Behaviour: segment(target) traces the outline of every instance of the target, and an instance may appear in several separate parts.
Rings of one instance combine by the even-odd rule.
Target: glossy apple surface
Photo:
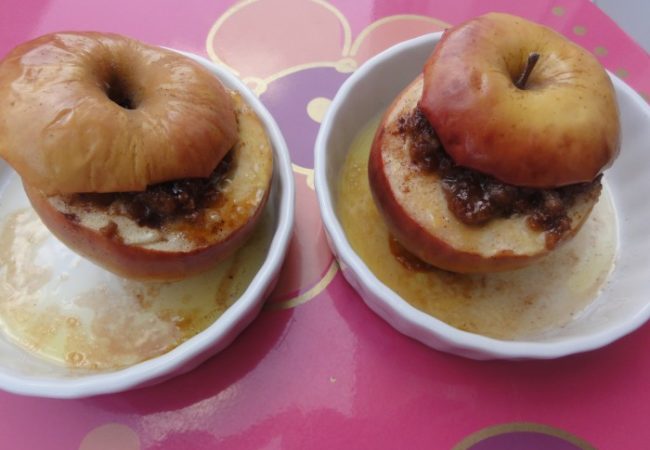
[[[610,78],[592,54],[548,28],[508,14],[492,13],[468,21],[445,32],[424,68],[425,85],[421,105],[423,112],[436,131],[444,147],[457,164],[488,174],[504,182],[520,186],[546,188],[591,181],[605,168],[609,166],[618,153],[620,142],[620,127],[615,93]],[[540,56],[523,88],[515,86],[531,52]]]
[[[130,218],[109,213],[105,210],[89,210],[83,206],[72,208],[59,196],[46,196],[32,187],[25,185],[25,190],[35,210],[52,233],[71,249],[101,266],[121,276],[139,279],[173,280],[186,277],[206,270],[229,256],[246,241],[256,226],[269,194],[273,165],[272,149],[263,126],[251,108],[245,104],[238,94],[233,94],[239,129],[239,139],[234,148],[230,171],[219,198],[203,212],[204,216],[215,219],[210,227],[198,226],[188,222],[165,224],[160,230],[139,226]],[[117,225],[117,231],[110,233],[101,230],[112,221]]]
[[[438,173],[422,170],[411,160],[408,136],[398,132],[398,119],[411,112],[416,106],[422,92],[423,80],[421,75],[399,95],[383,117],[375,136],[369,157],[368,172],[370,187],[376,204],[393,236],[410,252],[422,260],[439,268],[464,273],[504,271],[526,266],[550,252],[546,245],[545,233],[534,231],[527,225],[525,215],[515,215],[508,218],[497,218],[481,226],[470,226],[460,222],[449,209]],[[575,234],[585,221],[596,202],[596,198],[580,199],[567,212],[572,221],[570,230],[563,238],[564,242]]]

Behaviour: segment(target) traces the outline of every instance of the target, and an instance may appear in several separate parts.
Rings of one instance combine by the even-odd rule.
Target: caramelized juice
[[[208,327],[241,296],[263,262],[271,239],[272,221],[267,209],[252,238],[233,256],[206,273],[176,282],[139,282],[120,278],[96,266],[67,249],[52,236],[26,202],[19,179],[12,174],[10,179],[0,190],[0,326],[6,338],[40,356],[70,367],[94,370],[110,370],[134,364],[167,352]]]

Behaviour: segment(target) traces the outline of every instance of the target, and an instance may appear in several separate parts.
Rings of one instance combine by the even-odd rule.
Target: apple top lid
[[[612,164],[620,149],[620,124],[615,92],[609,76],[594,56],[551,29],[515,16],[499,13],[489,13],[456,26],[446,31],[424,67],[424,87],[420,107],[436,132],[445,149],[457,164],[492,176],[506,183],[537,188],[550,188],[591,181]]]
[[[232,99],[217,77],[196,62],[174,51],[148,45],[124,36],[91,32],[50,33],[20,45],[0,61],[0,98],[4,99],[0,112],[0,154],[21,176],[26,183],[48,194],[142,191],[149,185],[182,178],[208,177],[239,137]]]

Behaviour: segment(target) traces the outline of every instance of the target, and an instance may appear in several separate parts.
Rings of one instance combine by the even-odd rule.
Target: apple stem
[[[540,55],[539,53],[534,52],[529,54],[527,62],[523,72],[515,83],[516,87],[523,90],[530,75],[535,66],[539,59]]]

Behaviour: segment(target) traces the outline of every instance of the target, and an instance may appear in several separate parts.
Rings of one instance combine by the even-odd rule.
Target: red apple
[[[496,218],[481,226],[468,225],[460,221],[448,208],[440,177],[436,172],[422,170],[412,159],[410,149],[412,142],[408,135],[400,132],[400,119],[411,113],[420,100],[424,78],[420,76],[397,97],[382,119],[372,145],[368,167],[369,181],[374,200],[390,231],[406,249],[422,260],[442,269],[463,273],[503,271],[524,266],[547,254],[550,250],[546,243],[545,233],[530,229],[524,215],[514,215],[508,218]],[[588,216],[598,197],[586,195],[578,198],[568,212],[572,225],[562,239],[566,240],[579,229]]]
[[[611,80],[593,55],[551,29],[508,14],[490,13],[447,30],[424,67],[424,89],[420,107],[437,133],[442,145],[457,164],[491,175],[501,181],[520,186],[551,188],[582,182],[590,182],[616,159],[620,144],[620,126],[616,98]],[[525,81],[520,79],[532,54],[540,55]]]

